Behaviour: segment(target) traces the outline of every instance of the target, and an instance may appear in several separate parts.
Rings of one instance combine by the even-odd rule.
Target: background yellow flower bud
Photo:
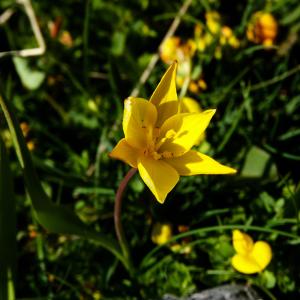
[[[262,44],[268,46],[273,44],[276,38],[278,31],[278,25],[276,19],[269,13],[263,12],[259,11],[261,12],[257,12],[252,16],[247,28],[247,36],[248,40],[258,44]]]
[[[152,229],[151,238],[153,242],[154,243],[160,245],[166,243],[172,236],[172,227],[170,223],[155,223]]]

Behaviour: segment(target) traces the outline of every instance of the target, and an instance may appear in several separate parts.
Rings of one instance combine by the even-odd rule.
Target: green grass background
[[[135,266],[140,266],[138,273],[133,279],[113,256],[93,242],[68,235],[51,234],[37,224],[32,213],[30,202],[25,192],[21,169],[16,158],[2,112],[0,122],[1,134],[6,143],[13,175],[17,214],[17,278],[16,293],[18,298],[51,299],[101,299],[129,299],[158,299],[167,292],[179,296],[225,283],[250,283],[267,299],[300,299],[299,216],[300,194],[298,189],[300,160],[300,78],[299,51],[300,7],[298,1],[202,1],[194,0],[181,22],[175,34],[185,39],[192,38],[195,24],[204,21],[205,11],[216,10],[221,14],[223,24],[230,26],[241,41],[240,49],[225,48],[221,60],[215,59],[213,47],[193,58],[193,66],[202,70],[208,89],[196,95],[190,94],[205,109],[217,107],[217,112],[208,128],[204,147],[207,154],[239,170],[237,176],[198,176],[182,178],[163,206],[158,204],[137,175],[130,184],[124,200],[123,223],[133,254]],[[114,193],[129,167],[121,162],[112,160],[107,155],[123,135],[121,124],[123,101],[132,91],[182,5],[181,1],[131,0],[123,1],[71,1],[34,1],[33,5],[47,46],[45,56],[14,60],[9,57],[0,58],[0,92],[12,101],[20,121],[29,123],[30,129],[28,140],[34,141],[33,160],[44,188],[53,201],[67,206],[75,211],[92,229],[114,236],[113,219]],[[255,239],[268,241],[273,250],[273,258],[266,271],[257,275],[246,276],[233,270],[229,261],[234,252],[231,245],[231,230],[235,228],[249,229],[248,233]],[[270,11],[279,23],[279,32],[274,49],[267,50],[246,40],[246,28],[252,14],[263,9]],[[7,25],[0,27],[0,51],[33,47],[35,43],[26,15],[19,7]],[[170,222],[176,235],[178,225],[189,225],[189,237],[184,240],[193,249],[187,254],[174,253],[167,247],[156,248],[151,241],[151,227],[157,222]],[[67,47],[49,35],[48,23],[58,17],[62,19],[60,32],[68,30],[73,38],[73,47]],[[167,66],[159,61],[138,95],[146,98],[150,96]],[[0,7],[2,12],[14,3],[9,0],[1,0]],[[33,229],[38,233],[36,237],[29,236]]]

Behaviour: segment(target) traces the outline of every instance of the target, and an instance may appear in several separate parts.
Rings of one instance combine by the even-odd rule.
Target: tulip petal
[[[234,230],[233,233],[233,246],[235,250],[238,254],[243,254],[245,255],[250,253],[253,249],[253,241],[251,237],[249,235],[242,232],[238,230]]]
[[[149,101],[156,106],[158,113],[157,126],[160,127],[166,119],[167,119],[178,112],[178,104],[179,106],[178,99],[176,89],[176,80],[177,62],[174,62],[168,69],[163,76],[160,82],[151,96]]]
[[[169,165],[165,162],[161,160],[155,160],[151,157],[141,156],[138,161],[138,168],[140,175],[145,183],[160,203],[164,202],[167,195],[174,187],[179,180],[179,176],[176,170]]]
[[[263,241],[257,241],[254,245],[251,255],[255,260],[260,268],[260,272],[261,271],[266,268],[266,267],[270,262],[272,258],[272,252],[271,248],[269,244]]]
[[[184,97],[179,101],[180,103],[180,113],[198,113],[202,112],[202,110],[198,102],[192,98],[188,97]],[[203,133],[198,139],[195,143],[195,145],[199,145],[205,138],[205,134],[203,131]]]
[[[125,136],[126,141],[133,147],[141,149],[145,148],[152,139],[152,132],[156,122],[157,118],[157,111],[154,105],[145,99],[129,97],[125,100],[124,105],[123,125],[123,129]]]
[[[161,143],[161,146],[159,148],[159,152],[165,152],[163,151],[171,152],[174,157],[180,156],[187,152],[194,145],[205,130],[216,110],[212,109],[213,110],[207,110],[201,113],[184,113],[175,115],[166,120],[162,126],[160,131],[160,135],[157,143]],[[176,133],[173,138],[164,139],[168,134],[168,132],[174,132]]]
[[[247,256],[239,254],[237,254],[232,257],[231,262],[232,266],[238,271],[245,274],[251,274],[259,272],[262,270],[256,261],[251,256]]]
[[[130,165],[131,167],[136,168],[137,168],[137,157],[139,156],[139,152],[140,152],[138,149],[134,148],[128,144],[125,138],[122,138],[114,148],[109,154],[110,157],[121,160]]]
[[[219,163],[210,157],[194,150],[190,150],[181,156],[165,159],[165,161],[169,164],[182,176],[188,176],[200,174],[231,174],[236,173],[235,169],[225,166]]]

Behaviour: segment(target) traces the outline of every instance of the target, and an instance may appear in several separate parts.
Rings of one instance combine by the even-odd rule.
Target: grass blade
[[[12,177],[10,172],[9,165],[4,143],[0,136],[0,299],[15,300],[14,292],[16,273],[16,211],[13,190]]]

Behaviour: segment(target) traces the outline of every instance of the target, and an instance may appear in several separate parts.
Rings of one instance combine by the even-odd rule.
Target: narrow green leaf
[[[0,136],[0,299],[6,299],[11,300],[15,299],[14,292],[16,273],[16,211],[13,190],[12,177],[10,172],[8,160],[4,144]]]
[[[2,108],[10,130],[18,158],[24,173],[25,184],[30,197],[34,213],[38,222],[49,231],[54,233],[69,234],[77,235],[81,237],[91,239],[97,242],[101,246],[112,252],[128,269],[128,265],[122,254],[116,241],[102,234],[87,228],[73,212],[59,205],[53,204],[43,189],[37,175],[30,155],[17,120],[10,102],[0,96],[0,104]]]
[[[283,17],[280,21],[281,24],[285,26],[289,25],[290,24],[299,20],[300,16],[300,5],[299,5],[289,13]]]
[[[112,42],[111,53],[116,56],[119,56],[123,54],[125,47],[126,40],[126,36],[125,32],[116,31],[113,35],[112,38]]]

